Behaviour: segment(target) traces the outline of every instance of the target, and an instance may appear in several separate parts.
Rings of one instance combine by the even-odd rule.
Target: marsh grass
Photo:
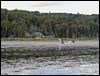
[[[1,38],[1,41],[58,41],[60,39],[58,38]],[[61,38],[64,40],[90,40],[94,38],[92,38]]]
[[[30,57],[36,57],[34,58],[43,57],[55,57],[55,58],[59,56],[66,56],[70,55],[71,56],[86,55],[97,55],[99,51],[99,49],[97,48],[93,48],[89,49],[91,48],[87,48],[81,49],[82,48],[76,49],[69,49],[65,48],[67,49],[61,49],[59,52],[56,46],[55,48],[50,48],[42,50],[44,49],[37,50],[39,49],[35,49],[31,50],[33,49],[18,48],[5,48],[4,51],[1,49],[1,58],[5,59],[6,58],[11,59],[26,58],[26,59]]]

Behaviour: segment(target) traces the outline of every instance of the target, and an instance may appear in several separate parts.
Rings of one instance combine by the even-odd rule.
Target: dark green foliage
[[[40,32],[45,35],[47,36],[52,35],[56,37],[67,38],[87,37],[98,37],[99,35],[99,15],[94,14],[92,15],[88,15],[78,14],[80,13],[76,14],[59,13],[40,13],[37,11],[31,12],[23,10],[16,10],[18,9],[13,10],[1,9],[1,37],[25,37],[25,34],[28,33],[33,34],[34,36],[34,32]]]

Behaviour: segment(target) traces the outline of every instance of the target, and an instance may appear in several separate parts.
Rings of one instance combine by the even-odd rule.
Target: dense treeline
[[[52,35],[56,37],[72,38],[73,37],[98,37],[99,33],[99,15],[95,14],[91,15],[85,15],[77,13],[78,14],[64,13],[40,13],[37,11],[31,12],[23,10],[19,10],[15,9],[16,10],[12,10],[2,9],[1,7],[1,37],[9,37],[13,35],[15,37],[25,37],[25,34],[28,33],[33,34],[33,36],[35,32],[40,32],[45,35],[47,36]]]

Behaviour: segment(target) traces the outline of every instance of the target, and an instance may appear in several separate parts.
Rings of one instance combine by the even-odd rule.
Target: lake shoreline
[[[10,55],[14,57],[15,56],[19,56],[23,57],[21,56],[25,57],[27,56],[40,57],[55,56],[59,56],[74,55],[79,55],[92,54],[90,55],[94,54],[98,54],[99,52],[99,42],[97,41],[80,41],[76,43],[72,44],[73,43],[68,44],[62,44],[56,41],[54,42],[2,42],[1,45],[1,55],[5,55],[9,56]],[[67,43],[67,41],[65,42]]]

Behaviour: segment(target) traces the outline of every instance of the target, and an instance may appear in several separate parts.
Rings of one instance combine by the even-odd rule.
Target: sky
[[[69,13],[78,14],[76,13],[85,14],[99,14],[99,1],[1,1],[1,8],[5,8],[9,10],[15,10],[13,9],[23,10],[34,11],[38,11],[42,13],[46,12],[49,13],[49,12],[54,13]]]

